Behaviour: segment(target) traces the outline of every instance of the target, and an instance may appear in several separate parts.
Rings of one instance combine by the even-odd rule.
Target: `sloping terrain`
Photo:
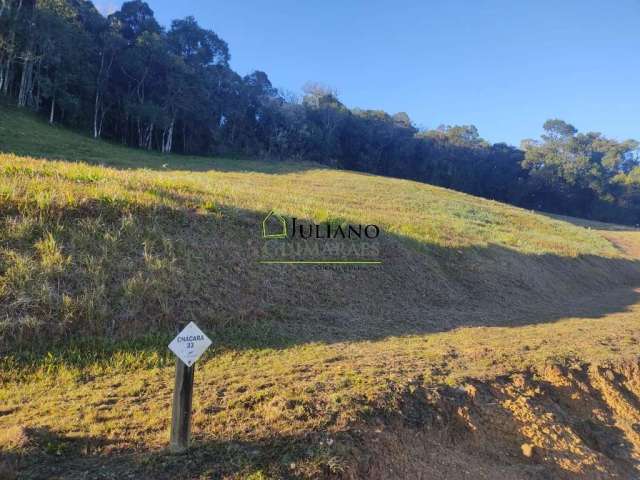
[[[428,185],[301,164],[164,156],[126,149],[43,124],[14,109],[0,108],[0,396],[0,446],[7,476],[16,471],[26,478],[263,478],[300,477],[429,478],[634,478],[640,459],[640,379],[637,368],[640,284],[639,233],[632,229],[552,217]],[[214,346],[198,364],[194,413],[194,448],[186,458],[165,454],[172,385],[172,360],[165,347],[178,322],[193,320],[214,339]],[[329,225],[376,224],[382,233],[375,240],[261,239],[261,220],[272,210],[289,218]],[[377,265],[264,264],[280,258],[303,260],[378,260]]]

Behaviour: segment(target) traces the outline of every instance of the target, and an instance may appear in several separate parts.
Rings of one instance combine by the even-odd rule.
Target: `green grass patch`
[[[412,389],[463,385],[471,378],[489,378],[554,362],[600,362],[637,355],[639,265],[635,256],[640,244],[636,231],[544,215],[420,183],[322,168],[313,164],[173,156],[137,151],[50,126],[16,109],[0,106],[0,406],[0,450],[13,454],[34,448],[33,465],[48,457],[108,459],[113,452],[125,452],[132,457],[116,457],[131,471],[147,468],[168,471],[181,460],[164,454],[175,362],[166,347],[180,323],[195,321],[215,342],[198,364],[194,411],[195,463],[206,464],[214,455],[224,466],[209,475],[255,478],[340,475],[350,443],[339,439],[356,424],[400,414],[403,396]],[[265,243],[260,232],[261,221],[271,209],[285,216],[335,225],[376,223],[383,232],[375,244],[382,266],[355,270],[263,265]]]

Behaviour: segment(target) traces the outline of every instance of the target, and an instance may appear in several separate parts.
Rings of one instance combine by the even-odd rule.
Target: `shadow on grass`
[[[169,155],[126,147],[111,141],[93,139],[83,132],[75,132],[65,127],[47,125],[46,121],[36,115],[14,107],[0,104],[0,152],[42,159],[80,162],[111,167],[117,169],[147,169],[163,171],[185,171],[200,172],[213,171],[236,172],[253,172],[269,174],[286,174],[316,169],[327,168],[322,165],[310,162],[294,162],[278,160],[268,161],[255,161],[238,158],[225,158],[181,155],[173,154]]]
[[[448,248],[384,232],[377,240],[262,240],[259,226],[265,212],[238,210],[221,218],[206,213],[193,215],[167,208],[136,208],[137,227],[125,238],[117,209],[106,216],[100,204],[86,204],[82,208],[51,212],[50,223],[69,227],[58,230],[67,256],[84,259],[83,265],[109,265],[109,277],[98,283],[91,270],[78,264],[73,271],[37,276],[11,290],[0,303],[0,317],[16,320],[14,324],[4,324],[0,341],[6,355],[4,361],[22,365],[45,365],[49,361],[83,365],[114,357],[125,364],[154,367],[166,360],[166,346],[178,323],[194,321],[210,335],[218,349],[283,348],[302,343],[381,340],[387,337],[434,333],[475,326],[506,327],[540,324],[573,317],[600,319],[640,302],[640,261],[624,258],[611,258],[588,255],[565,257],[553,254],[528,255],[499,245]],[[329,257],[334,260],[352,260],[355,252],[370,252],[354,259],[381,260],[381,265],[273,265],[260,262],[275,259],[326,260],[322,247],[328,243],[342,251]],[[69,315],[71,305],[82,313],[83,298],[98,299],[91,311],[106,312],[99,321]],[[118,249],[96,249],[93,217],[100,222],[99,238],[118,238]],[[33,255],[33,242],[11,241],[5,245],[22,255]],[[47,318],[33,326],[17,319],[36,317],[47,310]],[[367,250],[354,248],[367,242]],[[132,281],[138,290],[131,294]]]
[[[584,219],[557,214],[548,213],[540,211],[535,212],[539,214],[552,219],[573,224],[573,225],[592,230],[616,232],[618,231],[629,232],[639,232],[640,228],[627,225],[616,224]]]
[[[20,429],[16,434],[19,447],[0,455],[0,478],[26,478],[30,479],[101,480],[131,478],[160,480],[161,479],[226,478],[230,475],[238,475],[242,478],[276,478],[287,479],[302,478],[295,470],[295,466],[305,462],[315,464],[310,468],[330,470],[326,464],[330,458],[328,446],[320,443],[321,434],[312,434],[302,436],[279,436],[263,440],[250,441],[242,440],[215,441],[194,439],[188,452],[181,454],[173,454],[167,449],[149,449],[143,444],[133,446],[116,438],[108,438],[100,436],[63,435],[45,427]]]

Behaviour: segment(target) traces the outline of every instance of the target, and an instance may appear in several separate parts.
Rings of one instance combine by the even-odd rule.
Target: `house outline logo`
[[[272,210],[267,215],[262,222],[262,237],[265,239],[280,239],[287,238],[287,223],[284,217]],[[279,223],[281,227],[280,231],[276,233],[270,233],[268,227],[268,221],[273,218],[276,219]]]

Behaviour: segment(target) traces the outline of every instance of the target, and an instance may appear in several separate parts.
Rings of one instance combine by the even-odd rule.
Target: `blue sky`
[[[350,107],[382,109],[390,113],[406,111],[418,127],[433,128],[441,124],[476,124],[482,136],[492,142],[505,141],[517,146],[522,138],[537,137],[546,118],[559,117],[572,123],[581,131],[596,130],[618,139],[640,138],[640,0],[591,1],[565,0],[548,1],[484,0],[465,1],[371,0],[234,0],[148,0],[160,23],[168,27],[172,19],[193,15],[203,27],[210,28],[229,43],[233,68],[242,75],[256,69],[265,70],[275,86],[297,93],[307,81],[316,81],[337,88],[341,100]],[[122,2],[96,0],[97,6],[104,11],[118,7]]]

